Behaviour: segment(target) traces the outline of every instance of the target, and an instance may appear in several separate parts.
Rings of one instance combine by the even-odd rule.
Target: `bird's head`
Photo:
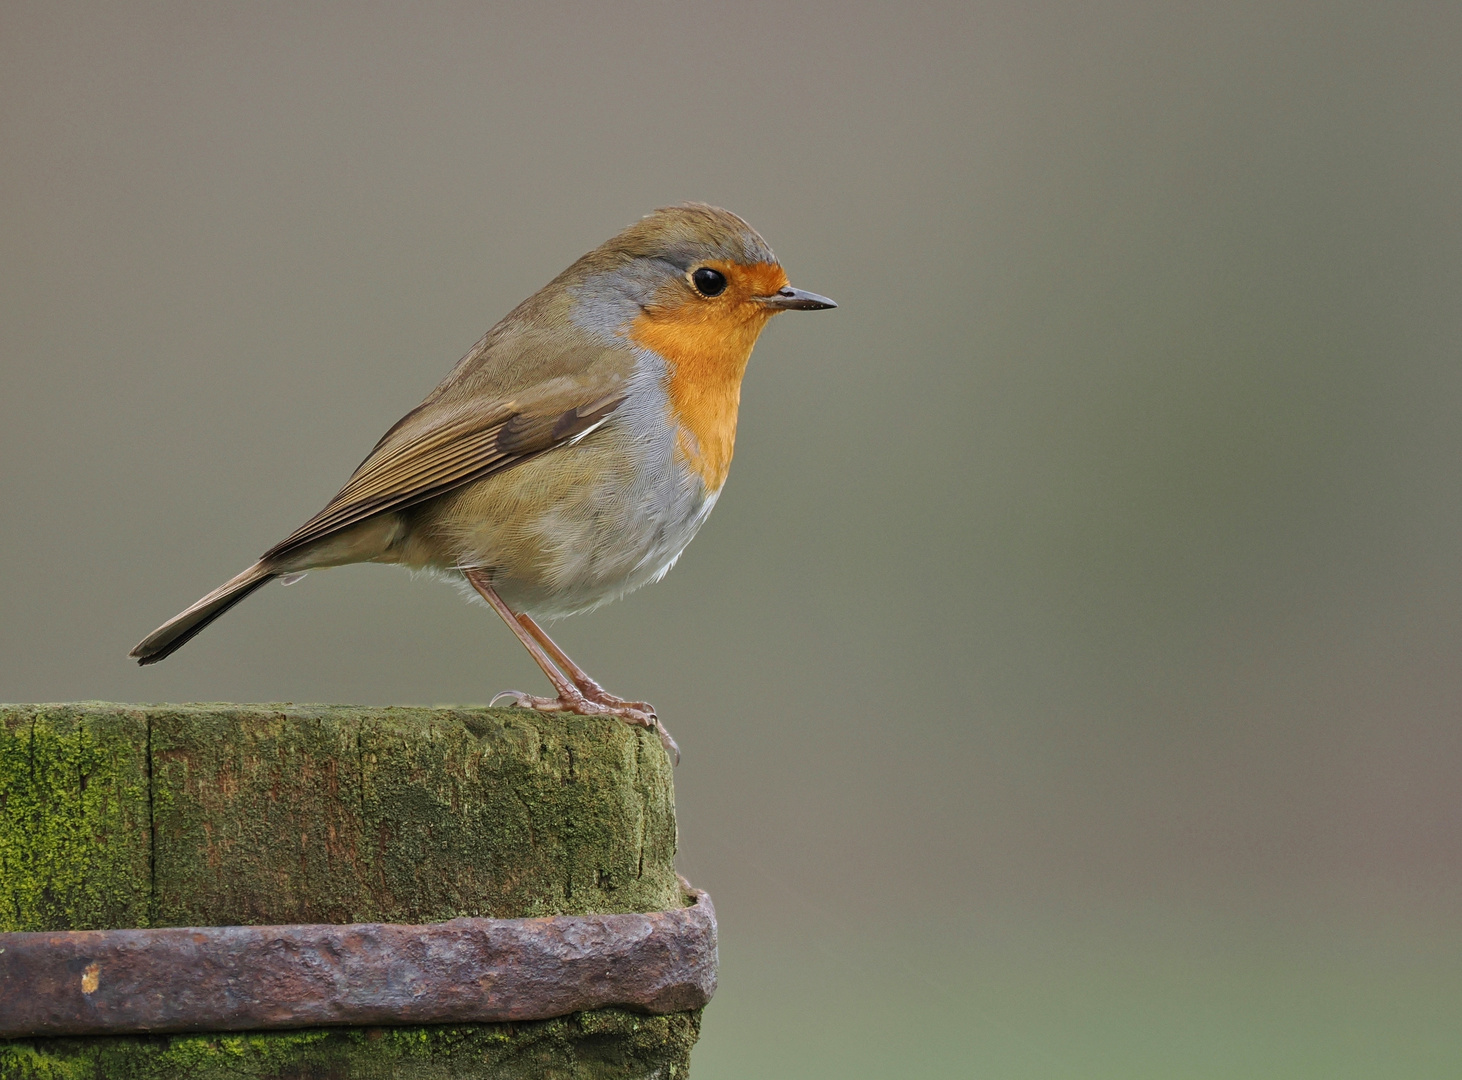
[[[791,287],[786,273],[763,238],[740,217],[728,211],[703,204],[690,203],[656,210],[588,254],[570,272],[577,280],[570,287],[598,328],[631,339],[673,360],[684,352],[726,352],[744,361],[770,316],[786,310],[816,310],[837,307],[831,299]]]
[[[755,341],[772,316],[783,311],[835,308],[831,299],[793,288],[769,246],[743,219],[725,210],[701,204],[685,204],[655,211],[580,259],[547,290],[567,298],[574,323],[608,345],[637,348],[655,356],[665,365],[666,388],[683,455],[713,493],[724,483],[732,455],[741,384]]]

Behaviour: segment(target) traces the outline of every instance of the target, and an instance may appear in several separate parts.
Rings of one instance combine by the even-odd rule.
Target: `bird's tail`
[[[162,660],[184,645],[216,619],[256,590],[278,575],[277,571],[260,561],[202,598],[194,604],[165,623],[142,640],[129,654],[141,665],[148,665]]]

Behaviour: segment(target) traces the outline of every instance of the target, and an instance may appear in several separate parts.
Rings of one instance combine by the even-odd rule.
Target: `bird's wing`
[[[407,508],[505,469],[575,439],[606,419],[625,399],[625,389],[617,379],[609,384],[561,386],[530,401],[514,400],[487,405],[469,400],[454,408],[431,401],[408,416],[382,440],[329,505],[264,555],[263,561],[273,560],[380,513]]]

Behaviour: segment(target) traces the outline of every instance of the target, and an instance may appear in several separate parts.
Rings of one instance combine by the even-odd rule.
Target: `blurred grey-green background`
[[[684,871],[718,900],[724,973],[696,1057],[697,1077],[1454,1077],[1462,1070],[1462,8],[1454,3],[1137,3],[91,4],[0,1],[0,699],[472,702],[543,682],[497,619],[439,584],[380,567],[348,567],[261,592],[164,665],[139,671],[124,654],[143,633],[241,568],[325,502],[383,430],[422,397],[490,324],[582,252],[656,205],[696,198],[736,209],[768,237],[797,283],[840,300],[837,313],[779,318],[762,338],[746,382],[736,464],[716,515],[666,582],[558,629],[573,655],[618,692],[653,699],[686,751],[677,775]]]

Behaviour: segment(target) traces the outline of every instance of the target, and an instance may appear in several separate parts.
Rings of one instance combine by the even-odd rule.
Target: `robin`
[[[726,480],[733,452],[741,384],[754,344],[770,317],[782,311],[834,308],[833,300],[794,288],[767,243],[740,216],[705,204],[658,209],[584,256],[491,328],[430,395],[385,434],[336,496],[321,511],[245,570],[149,634],[129,654],[145,666],[167,657],[245,597],[277,577],[289,583],[308,570],[361,562],[389,563],[438,573],[469,586],[499,614],[550,680],[557,696],[500,693],[522,708],[612,717],[654,729],[674,759],[679,752],[650,704],[611,695],[568,657],[539,623],[601,606],[665,575],[707,518]]]

